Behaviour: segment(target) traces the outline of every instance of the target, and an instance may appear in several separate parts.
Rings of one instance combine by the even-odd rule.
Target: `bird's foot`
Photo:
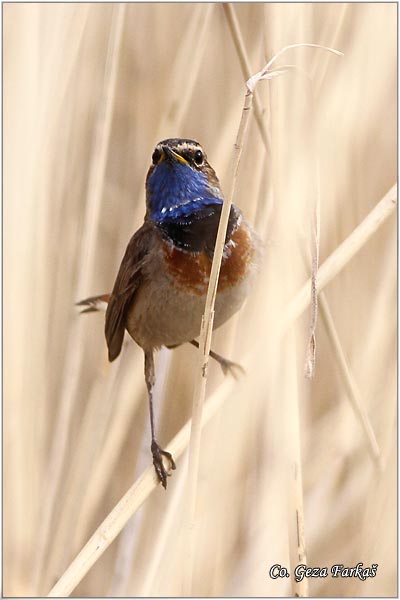
[[[237,380],[239,374],[245,374],[245,371],[241,365],[227,359],[215,352],[211,349],[209,353],[209,356],[219,363],[224,375],[230,374]],[[197,348],[199,348],[199,342],[195,339],[190,341],[191,344]]]
[[[151,445],[151,450],[153,458],[153,462],[155,470],[160,481],[165,490],[167,486],[167,477],[171,475],[169,472],[171,470],[175,470],[176,466],[171,454],[164,450],[163,451],[154,439]],[[163,457],[167,459],[169,463],[169,467],[167,471],[164,464]]]
[[[237,380],[239,375],[244,375],[245,371],[241,365],[225,358],[211,351],[210,356],[216,360],[220,365],[224,375],[230,374]]]

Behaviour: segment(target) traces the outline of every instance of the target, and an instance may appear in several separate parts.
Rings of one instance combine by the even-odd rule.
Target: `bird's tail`
[[[104,294],[102,295],[90,297],[81,301],[76,303],[77,306],[87,307],[81,310],[81,313],[98,312],[105,312],[110,298],[110,294]]]

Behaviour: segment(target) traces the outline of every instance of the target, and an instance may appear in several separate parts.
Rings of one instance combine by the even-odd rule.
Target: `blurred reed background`
[[[307,41],[344,51],[342,59],[318,49],[303,48],[288,51],[276,64],[295,65],[298,69],[258,86],[259,124],[253,116],[240,168],[235,200],[265,242],[265,260],[254,291],[241,312],[213,336],[213,348],[245,366],[246,372],[235,385],[212,363],[206,395],[225,401],[203,432],[198,504],[198,525],[193,596],[291,596],[291,579],[271,580],[267,571],[276,562],[289,567],[288,525],[292,492],[285,479],[287,448],[296,441],[299,410],[307,563],[314,566],[380,564],[373,579],[312,579],[308,591],[313,596],[395,596],[397,592],[396,501],[396,223],[394,209],[324,289],[318,322],[316,376],[311,382],[303,377],[310,310],[290,322],[285,338],[277,336],[275,324],[284,318],[286,305],[310,276],[310,226],[319,188],[321,208],[321,264],[349,236],[396,182],[397,5],[388,3],[235,4],[228,9],[221,4],[32,4],[3,5],[4,109],[4,576],[4,596],[46,595],[87,540],[140,473],[151,464],[142,351],[127,339],[122,357],[108,365],[103,330],[104,314],[78,316],[74,303],[85,296],[110,291],[127,242],[144,217],[144,182],[154,145],[165,137],[190,137],[201,141],[226,190],[229,161],[239,122],[245,87],[244,61],[254,74],[283,46]],[[75,596],[170,596],[181,595],[186,535],[182,523],[186,463],[181,458],[166,491],[158,486],[74,591]],[[190,346],[158,353],[157,414],[160,444],[165,445],[190,417],[196,350]],[[241,31],[243,56],[239,59],[237,29]],[[234,40],[232,16],[236,17],[236,45]]]

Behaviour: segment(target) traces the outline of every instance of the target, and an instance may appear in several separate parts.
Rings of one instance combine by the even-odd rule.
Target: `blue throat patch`
[[[148,180],[147,192],[151,218],[158,223],[162,223],[166,219],[179,219],[210,205],[222,205],[223,199],[220,190],[214,187],[210,187],[206,175],[202,172],[198,171],[189,166],[178,162],[172,163],[163,160],[156,168]]]
[[[198,171],[183,163],[163,161],[157,167],[149,178],[147,184],[147,203],[151,218],[165,237],[177,247],[192,253],[205,252],[212,260],[223,201],[222,194],[218,187],[210,186],[206,175],[202,172]],[[229,219],[225,243],[227,243],[237,226],[240,212],[232,205]]]

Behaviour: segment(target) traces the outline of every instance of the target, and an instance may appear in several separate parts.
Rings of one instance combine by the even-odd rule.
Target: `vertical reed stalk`
[[[195,560],[196,522],[196,505],[200,456],[201,430],[202,415],[206,389],[208,362],[211,342],[214,314],[214,307],[217,290],[218,280],[224,248],[229,217],[244,140],[246,135],[253,94],[250,90],[247,90],[236,140],[233,150],[231,175],[229,181],[229,189],[223,203],[212,264],[204,314],[202,320],[199,341],[199,362],[193,402],[192,423],[188,459],[188,476],[187,487],[188,491],[187,516],[187,527],[188,537],[184,584],[184,595],[190,596],[194,593],[193,586],[193,572]]]
[[[159,484],[153,468],[149,467],[131,487],[99,527],[50,592],[48,597],[66,596],[70,594],[115,538],[129,519],[155,488]],[[344,258],[351,259],[354,252],[367,242],[376,230],[393,212],[396,205],[396,186],[394,186],[376,207],[357,228],[342,244],[321,266],[320,271],[323,275],[320,280],[320,287],[333,278],[347,262]],[[202,427],[214,416],[225,401],[229,398],[236,383],[226,380],[223,385],[223,393],[214,393],[205,404]],[[303,312],[309,304],[309,282],[307,282],[288,305],[289,311],[284,321],[287,328],[291,326],[292,320]],[[185,451],[190,440],[191,422],[190,420],[176,435],[166,449],[177,458]]]
[[[50,591],[48,597],[69,596],[75,588],[120,532],[132,516],[160,483],[151,464],[142,474],[130,488],[104,520]],[[219,390],[211,396],[205,407],[202,424],[203,428],[220,408],[223,403],[231,394],[235,383],[227,380],[224,385],[223,393]],[[175,436],[166,448],[177,460],[186,449],[190,438],[191,421],[190,419]]]
[[[307,559],[304,528],[303,484],[301,454],[299,408],[300,404],[298,375],[295,337],[295,333],[289,333],[286,341],[288,346],[285,358],[286,368],[284,372],[286,403],[285,423],[287,438],[289,464],[287,466],[287,485],[289,549],[292,592],[295,597],[307,597],[309,593],[308,586],[308,579],[304,577],[303,581],[297,581],[294,575],[296,566],[302,564],[307,565]]]
[[[127,336],[123,355],[111,366],[107,364],[101,315],[78,317],[72,303],[84,296],[109,291],[115,276],[115,260],[144,212],[144,176],[155,142],[168,137],[196,138],[205,148],[225,190],[242,101],[236,91],[264,58],[303,40],[344,50],[345,60],[331,60],[331,54],[298,48],[280,56],[269,68],[289,74],[278,82],[255,90],[249,136],[241,160],[235,200],[264,242],[264,262],[245,305],[236,318],[213,334],[211,349],[240,362],[247,371],[237,382],[223,380],[218,367],[210,363],[203,417],[216,416],[202,433],[198,494],[194,587],[201,596],[283,597],[293,595],[290,578],[272,580],[267,571],[276,562],[288,567],[298,561],[296,510],[301,501],[295,490],[303,488],[308,561],[329,566],[333,551],[345,565],[379,563],[377,576],[364,581],[327,578],[309,581],[310,596],[396,596],[396,317],[396,187],[382,204],[374,206],[397,179],[397,6],[389,3],[324,3],[126,4],[106,169],[101,184],[101,215],[92,231],[94,261],[83,291],[77,291],[78,274],[87,255],[88,184],[95,176],[100,106],[104,98],[104,68],[114,7],[110,4],[6,3],[3,10],[4,114],[4,295],[3,594],[7,597],[27,597],[39,592],[32,583],[41,554],[48,587],[61,575],[54,592],[93,597],[116,593],[171,597],[181,593],[184,568],[186,465],[190,425],[168,446],[178,464],[165,494],[153,474],[147,443],[148,420],[141,352]],[[315,172],[310,123],[316,127],[321,186],[321,265],[318,270],[319,319],[316,378],[305,381],[302,371],[310,311],[309,223],[313,213]],[[193,363],[198,351],[188,347],[173,351],[165,405],[156,410],[161,441],[169,442],[187,419],[193,397]],[[75,387],[68,437],[56,500],[45,482],[61,403]],[[300,457],[295,418],[301,422],[302,486],[293,475],[293,457]],[[144,466],[150,466],[143,483],[135,482],[134,493],[124,495]],[[312,111],[303,78],[311,78],[315,99]],[[132,526],[116,541],[117,534],[134,514]],[[232,348],[228,339],[235,331],[234,320],[239,324]],[[347,543],[354,531],[357,544]]]
[[[125,4],[120,4],[114,9],[105,69],[103,95],[100,102],[94,151],[89,181],[89,186],[84,223],[84,237],[82,241],[81,261],[76,288],[76,297],[79,299],[89,287],[96,258],[95,249],[99,226],[104,177],[108,152],[115,93],[115,87],[125,10]],[[68,362],[65,368],[65,382],[53,438],[48,475],[48,486],[42,520],[43,542],[38,552],[35,572],[37,578],[35,588],[39,591],[46,588],[49,572],[44,573],[44,565],[51,540],[52,521],[65,468],[66,453],[71,421],[78,390],[79,374],[83,356],[83,345],[81,339],[84,326],[82,320],[77,320],[71,331],[67,352]]]
[[[373,461],[378,470],[382,470],[381,454],[379,446],[371,423],[362,401],[361,394],[347,360],[327,301],[324,293],[321,293],[319,298],[321,309],[321,315],[325,325],[328,336],[333,348],[335,357],[341,372],[351,406],[365,436],[368,450]]]

